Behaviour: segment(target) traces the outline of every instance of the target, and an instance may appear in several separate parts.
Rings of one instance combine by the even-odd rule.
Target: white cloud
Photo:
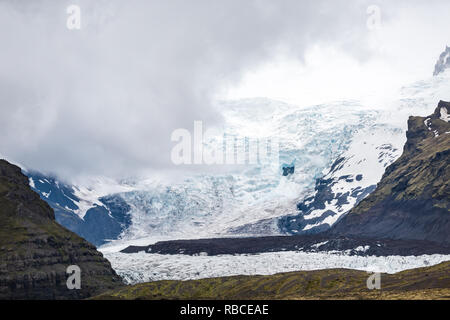
[[[220,116],[212,109],[213,99],[241,80],[242,76],[272,61],[285,51],[294,66],[303,60],[312,65],[317,64],[317,56],[303,56],[326,44],[327,50],[321,59],[328,59],[324,65],[332,65],[334,57],[328,52],[337,52],[337,62],[348,61],[347,67],[359,72],[358,62],[369,63],[372,55],[366,24],[368,1],[275,1],[264,0],[242,1],[233,0],[221,1],[200,0],[188,1],[100,1],[57,1],[44,0],[25,2],[4,0],[0,2],[0,152],[9,159],[33,168],[69,177],[82,174],[97,174],[113,176],[134,175],[148,169],[161,170],[170,168],[171,132],[178,128],[192,129],[194,120],[202,120],[208,124],[220,123]],[[67,5],[77,3],[81,9],[81,31],[71,31],[66,28]],[[302,71],[314,80],[300,82],[301,89],[314,93],[326,71],[318,63],[318,69]],[[287,74],[287,99],[295,87],[296,75]],[[403,3],[403,10],[423,10],[416,0],[410,9]],[[390,3],[386,11],[409,17],[407,12],[392,10]],[[326,86],[331,87],[340,76],[333,74]],[[391,33],[390,45],[403,35]],[[434,29],[416,30],[426,35]],[[282,84],[284,77],[282,72],[276,80]],[[442,35],[446,29],[443,23],[438,31]],[[263,83],[269,92],[271,82]]]

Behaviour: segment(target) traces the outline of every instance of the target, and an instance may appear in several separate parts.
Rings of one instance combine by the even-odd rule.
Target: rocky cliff
[[[450,243],[450,127],[449,119],[450,103],[441,101],[433,114],[428,117],[410,117],[408,121],[407,141],[401,157],[387,168],[375,191],[362,201],[334,226],[331,233],[348,236],[361,236],[375,238],[405,239],[426,240],[442,243]]]
[[[31,190],[28,184],[28,178],[22,174],[21,169],[3,160],[0,160],[0,299],[74,299],[85,298],[122,285],[120,277],[115,273],[110,264],[95,247],[72,232],[59,225],[55,220],[54,212],[47,203],[40,199],[39,195]],[[81,270],[81,289],[68,290],[66,283],[68,276],[66,269],[72,265],[77,265]]]

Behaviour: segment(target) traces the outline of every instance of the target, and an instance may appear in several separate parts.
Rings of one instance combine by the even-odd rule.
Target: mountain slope
[[[306,234],[322,232],[328,229],[342,216],[374,190],[386,167],[400,156],[400,151],[396,146],[402,144],[401,129],[386,126],[378,125],[372,127],[368,130],[362,130],[354,136],[348,150],[341,155],[333,164],[326,175],[316,180],[314,194],[306,198],[296,206],[300,214],[280,218],[278,224],[281,231],[290,234]]]
[[[54,213],[47,203],[40,199],[38,194],[32,191],[28,185],[28,178],[22,174],[20,168],[10,164],[4,160],[0,160],[0,299],[52,299],[85,298],[109,289],[116,288],[122,285],[120,277],[116,275],[110,264],[95,247],[83,239],[56,223]],[[78,265],[81,270],[81,290],[69,290],[66,285],[67,276],[66,271],[70,265]]]
[[[51,206],[55,213],[55,217],[57,222],[90,242],[98,247],[104,244],[109,240],[118,238],[131,224],[131,217],[129,213],[131,208],[119,194],[113,193],[119,191],[128,190],[124,187],[112,185],[107,187],[107,191],[92,190],[79,186],[66,184],[53,177],[47,176],[34,171],[23,172],[28,176],[31,188],[40,195],[41,199],[45,201]]]
[[[375,191],[362,201],[334,226],[332,233],[342,235],[381,238],[428,240],[443,243],[450,243],[450,237],[450,125],[448,117],[450,110],[450,103],[441,101],[433,114],[428,117],[410,117],[408,123],[407,140],[401,157],[387,168]]]
[[[163,299],[253,299],[257,300],[270,299],[450,299],[450,261],[435,266],[404,271],[396,274],[381,274],[381,290],[369,290],[366,283],[370,274],[363,271],[343,269],[334,269],[286,273],[267,276],[237,276],[185,281],[161,281],[139,284],[108,292],[94,298],[97,299],[146,299],[150,300]]]

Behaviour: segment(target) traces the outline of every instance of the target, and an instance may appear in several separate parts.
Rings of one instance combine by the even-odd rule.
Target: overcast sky
[[[62,1],[43,0],[25,1],[0,0],[0,155],[28,167],[69,178],[79,175],[104,175],[118,177],[137,175],[146,170],[162,170],[170,167],[171,132],[178,128],[192,129],[194,120],[202,120],[209,125],[220,124],[221,119],[212,106],[217,99],[264,96],[304,105],[330,100],[365,96],[369,90],[380,91],[431,75],[438,56],[450,41],[449,1],[402,0],[390,1],[336,0],[321,1],[281,0],[198,0],[114,1],[110,0]],[[68,15],[66,9],[73,3],[81,8],[81,30],[69,30],[66,26]],[[380,9],[380,24],[372,25],[373,11],[367,9],[374,4]]]

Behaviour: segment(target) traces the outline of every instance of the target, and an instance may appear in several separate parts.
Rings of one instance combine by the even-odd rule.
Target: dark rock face
[[[57,222],[97,246],[100,246],[110,240],[117,239],[122,233],[131,223],[131,217],[128,213],[131,207],[118,195],[112,195],[98,199],[105,206],[96,206],[88,210],[83,219],[71,211],[65,210],[54,204],[49,204],[54,208]]]
[[[88,242],[58,224],[55,220],[54,212],[48,204],[40,199],[39,195],[31,190],[28,184],[28,178],[21,173],[21,169],[0,159],[0,299],[77,299],[89,297],[124,284],[111,267],[110,263]],[[77,265],[81,270],[81,290],[68,290],[66,283],[68,276],[66,269],[72,265]]]
[[[88,210],[86,214],[82,225],[77,233],[78,234],[98,246],[104,244],[108,240],[117,239],[122,232],[131,224],[131,218],[128,214],[130,207],[120,196],[116,196],[108,196],[98,199],[106,206],[97,206]]]
[[[117,239],[123,231],[127,229],[131,223],[131,216],[129,215],[130,207],[122,198],[120,195],[110,195],[98,199],[102,206],[97,205],[87,211],[82,220],[74,211],[79,209],[77,204],[80,200],[75,194],[73,187],[63,183],[54,178],[35,172],[26,172],[25,174],[33,181],[32,185],[32,189],[38,193],[42,199],[48,203],[53,209],[55,213],[56,221],[68,229],[74,232],[98,247],[111,240]]]
[[[306,197],[301,203],[296,204],[299,214],[291,216],[281,217],[278,221],[278,227],[281,232],[289,234],[313,234],[322,232],[328,230],[331,226],[328,224],[320,224],[320,222],[330,216],[334,216],[338,214],[336,211],[328,210],[323,213],[319,217],[313,218],[308,217],[313,210],[318,210],[325,209],[327,203],[336,201],[335,207],[338,208],[349,203],[349,197],[355,198],[357,204],[374,190],[376,186],[371,186],[363,188],[359,187],[344,193],[334,193],[332,189],[337,184],[344,180],[351,183],[354,179],[358,181],[362,180],[362,174],[358,174],[354,176],[347,175],[327,178],[327,177],[320,178],[316,180],[314,196]],[[332,174],[338,169],[340,165],[345,159],[343,158],[338,158],[331,167],[330,172]],[[317,224],[317,226],[304,230],[306,225]]]
[[[439,243],[450,243],[450,123],[445,119],[450,110],[450,103],[441,101],[433,114],[428,117],[410,117],[408,121],[407,141],[401,157],[387,168],[375,191],[363,200],[333,227],[330,233],[348,236],[362,236],[376,238],[407,239],[427,240]]]
[[[295,166],[285,166],[281,169],[283,170],[283,174],[281,175],[285,176],[288,176],[294,173],[295,171]]]
[[[450,245],[442,245],[433,242],[416,240],[401,240],[358,238],[340,237],[331,237],[325,233],[313,235],[283,236],[255,237],[247,238],[222,238],[208,239],[163,241],[147,246],[130,246],[121,251],[124,253],[132,253],[144,251],[148,253],[169,254],[181,254],[192,255],[205,253],[209,255],[236,254],[255,254],[265,252],[296,251],[309,252],[324,252],[335,251],[344,252],[349,255],[370,256],[377,256],[398,255],[403,256],[429,254],[450,254]]]

